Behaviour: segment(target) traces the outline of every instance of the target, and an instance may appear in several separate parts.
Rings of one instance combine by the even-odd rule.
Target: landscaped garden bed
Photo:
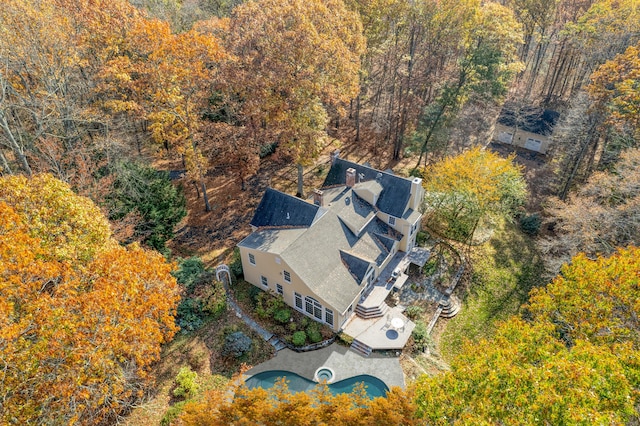
[[[279,337],[283,341],[297,347],[302,347],[307,345],[324,341],[333,337],[335,333],[329,328],[317,322],[292,308],[285,303],[281,296],[266,292],[241,279],[233,284],[232,291],[238,304],[246,315],[250,316],[265,329]]]

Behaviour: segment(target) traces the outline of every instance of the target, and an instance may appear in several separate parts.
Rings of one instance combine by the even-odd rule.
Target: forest
[[[636,424],[640,420],[640,178],[640,1],[625,0],[4,0],[0,13],[0,424],[410,424]],[[233,247],[250,231],[248,223],[264,189],[270,185],[305,199],[326,173],[328,153],[337,149],[352,160],[422,179],[426,192],[422,235],[444,240],[467,257],[470,266],[458,291],[464,310],[429,337],[413,335],[440,355],[435,369],[423,368],[405,390],[393,388],[385,398],[369,400],[361,394],[289,393],[284,384],[270,392],[234,387],[233,377],[271,353],[258,343],[235,354],[224,341],[241,330],[211,269],[224,261],[239,278]],[[491,142],[500,111],[516,114],[530,106],[559,112],[549,151],[544,156]],[[508,294],[500,306],[483,304],[490,293]]]

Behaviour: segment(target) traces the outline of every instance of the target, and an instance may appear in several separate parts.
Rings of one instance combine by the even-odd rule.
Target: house
[[[549,148],[554,127],[557,122],[560,114],[551,110],[535,107],[522,107],[518,106],[513,103],[506,103],[501,112],[496,123],[494,133],[494,139],[502,143],[508,144],[545,154]]]
[[[422,215],[419,210],[424,194],[420,178],[409,179],[335,157],[322,188],[314,192],[312,200],[306,201],[270,188],[266,190],[251,222],[253,232],[238,244],[246,281],[260,288],[282,295],[286,303],[306,315],[338,332],[360,306],[364,316],[381,317],[387,311],[382,297],[371,310],[362,309],[376,282],[381,283],[388,293],[394,284],[400,286],[408,264],[404,259],[414,246]]]

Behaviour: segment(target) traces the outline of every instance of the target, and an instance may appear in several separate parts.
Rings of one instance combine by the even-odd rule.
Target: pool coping
[[[364,357],[346,347],[334,343],[328,347],[309,352],[299,353],[286,349],[277,352],[275,357],[248,370],[242,376],[243,381],[254,375],[265,371],[274,370],[290,371],[313,382],[316,370],[321,367],[327,367],[332,369],[334,373],[333,383],[359,375],[368,375],[379,378],[390,389],[395,386],[405,388],[405,380],[403,371],[400,365],[399,358],[380,355],[373,355],[369,357]]]

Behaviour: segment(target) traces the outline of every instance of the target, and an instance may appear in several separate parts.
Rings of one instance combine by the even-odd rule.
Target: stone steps
[[[459,302],[454,298],[452,297],[441,303],[442,310],[439,317],[446,318],[451,318],[455,316],[460,311],[461,307]]]
[[[367,357],[371,354],[372,350],[372,348],[361,342],[356,339],[354,339],[350,347],[350,349],[366,357]]]
[[[389,306],[384,302],[382,302],[381,305],[373,307],[365,307],[359,304],[356,308],[356,313],[360,318],[367,319],[376,318],[384,316],[389,309]]]

